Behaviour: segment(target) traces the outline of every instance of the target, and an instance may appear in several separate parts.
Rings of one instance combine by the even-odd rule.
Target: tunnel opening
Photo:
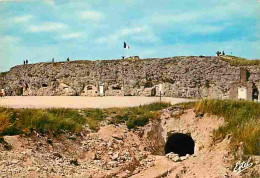
[[[171,153],[172,152],[179,155],[180,156],[185,156],[186,154],[190,154],[190,155],[194,154],[194,151],[195,143],[191,136],[190,136],[186,134],[179,133],[175,133],[175,134],[170,135],[166,143],[165,148],[165,154]]]

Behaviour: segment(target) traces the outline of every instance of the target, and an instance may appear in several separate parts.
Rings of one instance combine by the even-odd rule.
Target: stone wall
[[[71,95],[94,96],[99,96],[99,91],[100,85],[104,85],[104,96],[120,95],[157,96],[160,94],[158,90],[158,84],[162,84],[162,96],[181,97],[189,97],[194,98],[199,97],[222,98],[229,98],[232,84],[240,81],[240,67],[232,66],[227,62],[221,60],[221,57],[173,57],[172,58],[131,60],[113,60],[91,61],[75,61],[59,63],[43,63],[23,65],[13,67],[8,73],[4,75],[0,81],[0,88],[7,88],[12,91],[12,95],[38,95]],[[260,88],[260,68],[256,66],[246,67],[250,73],[249,81],[254,82],[257,87]]]

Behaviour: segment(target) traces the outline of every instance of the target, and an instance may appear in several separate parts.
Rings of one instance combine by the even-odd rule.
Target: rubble
[[[48,144],[48,139],[43,136],[39,138],[34,133],[31,138],[19,136],[7,136],[5,140],[12,144],[16,144],[14,150],[9,151],[1,147],[0,154],[0,176],[4,175],[6,177],[30,177],[30,174],[36,174],[40,177],[58,176],[89,177],[92,175],[98,177],[111,174],[116,175],[120,175],[120,177],[126,177],[154,165],[154,159],[150,152],[144,150],[142,146],[146,144],[144,141],[145,138],[140,138],[137,133],[134,132],[127,129],[126,125],[121,125],[116,127],[112,125],[108,125],[100,128],[100,131],[96,133],[90,133],[83,137],[78,136],[73,139],[65,139],[73,136],[64,135],[61,139],[52,138],[52,144]],[[114,127],[118,130],[110,136],[108,132],[113,131]],[[134,139],[134,147],[130,146]],[[124,137],[119,136],[124,134]]]

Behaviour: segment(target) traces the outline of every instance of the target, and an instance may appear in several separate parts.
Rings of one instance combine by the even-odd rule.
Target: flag
[[[130,46],[125,43],[127,42],[124,42],[124,48],[126,49],[130,49]]]

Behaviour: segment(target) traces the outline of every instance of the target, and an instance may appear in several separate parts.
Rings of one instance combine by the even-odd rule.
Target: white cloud
[[[44,0],[43,2],[52,6],[56,5],[55,4],[54,0]]]
[[[40,25],[33,25],[29,26],[29,31],[32,32],[50,32],[63,30],[67,28],[67,25],[66,25],[62,23],[50,22],[46,22]]]
[[[140,27],[128,28],[124,28],[120,30],[119,30],[114,33],[110,35],[105,37],[101,37],[95,40],[96,43],[109,43],[118,41],[119,39],[125,36],[128,36],[136,34],[140,34],[148,32],[149,30],[147,26],[142,26]]]
[[[38,0],[36,0],[0,0],[0,2],[34,2]]]
[[[187,28],[187,32],[185,33],[192,34],[207,34],[216,33],[221,31],[226,27],[224,26],[220,26],[204,25],[193,25],[189,28]]]
[[[77,32],[73,33],[64,34],[60,37],[63,39],[74,39],[87,37],[86,36],[84,32]]]
[[[141,27],[127,28],[121,29],[118,33],[119,36],[123,36],[131,34],[135,34],[145,32],[149,29],[148,28],[147,26],[143,26]]]
[[[8,35],[6,36],[0,36],[0,45],[2,46],[3,44],[3,46],[7,44],[7,45],[12,43],[16,43],[20,41],[20,38],[18,37]]]
[[[22,16],[18,16],[13,18],[13,22],[16,23],[22,23],[27,22],[33,18],[33,16],[31,15],[26,15]]]
[[[106,17],[105,16],[103,13],[96,11],[84,11],[86,12],[82,12],[80,15],[81,19],[84,20],[88,20],[97,21],[102,20]]]
[[[242,13],[244,17],[248,17],[254,15],[257,9],[257,8],[252,6],[255,4],[244,3],[228,2],[224,5],[216,5],[208,8],[211,8],[209,9],[202,9],[185,12],[181,12],[173,14],[153,14],[149,20],[150,23],[154,24],[163,25],[163,24],[168,25],[186,23],[186,24],[197,23],[211,22],[215,22],[223,20],[233,19],[235,17],[240,18]],[[247,8],[243,7],[246,6]]]

